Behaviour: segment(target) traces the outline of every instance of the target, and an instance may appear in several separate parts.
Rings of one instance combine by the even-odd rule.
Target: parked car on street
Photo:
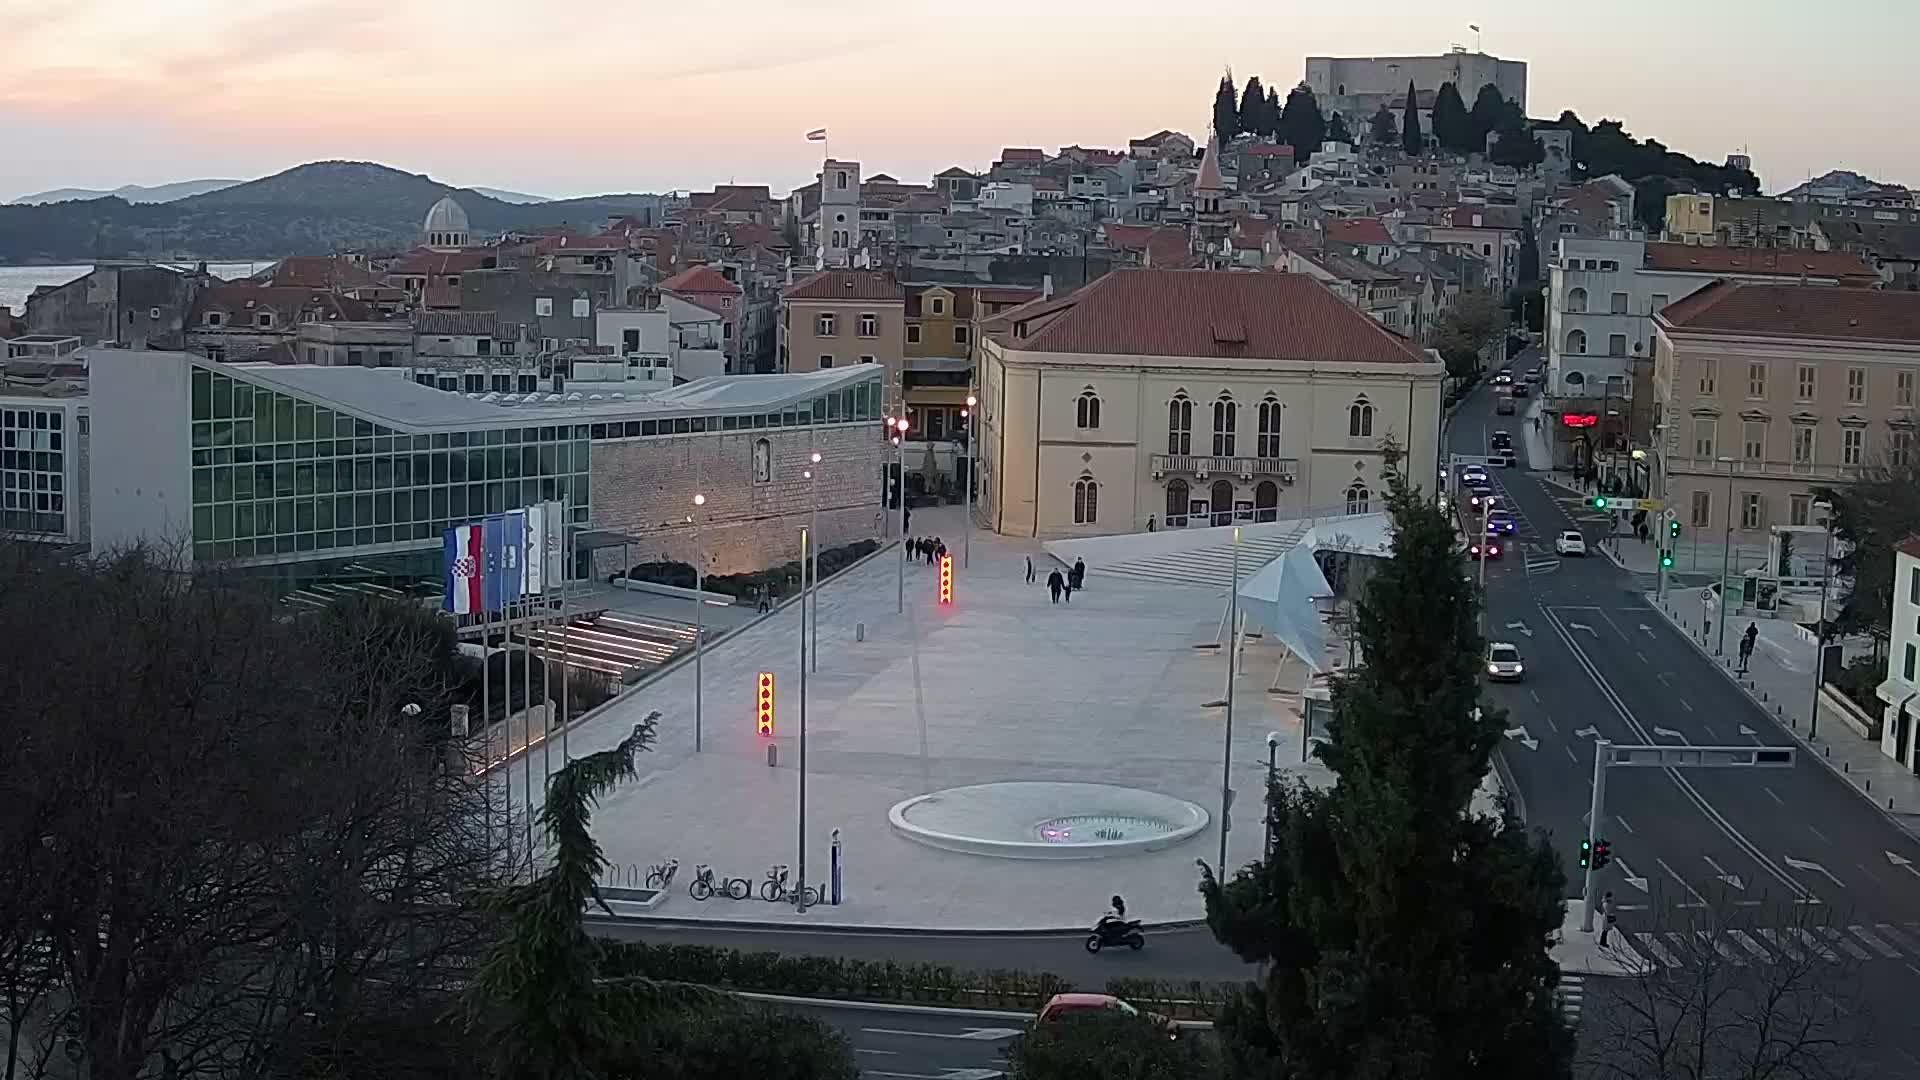
[[[1562,556],[1586,556],[1587,550],[1583,533],[1577,530],[1564,530],[1555,538],[1555,553]]]

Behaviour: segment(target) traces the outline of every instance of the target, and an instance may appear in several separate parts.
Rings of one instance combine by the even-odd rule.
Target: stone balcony
[[[1169,475],[1189,475],[1203,479],[1215,476],[1240,478],[1249,480],[1260,477],[1276,477],[1289,484],[1298,473],[1298,460],[1291,458],[1267,458],[1251,456],[1214,456],[1153,454],[1151,458],[1151,469],[1156,479]]]

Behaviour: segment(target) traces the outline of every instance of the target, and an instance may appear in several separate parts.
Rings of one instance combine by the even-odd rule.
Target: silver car
[[[1487,674],[1490,681],[1520,681],[1524,678],[1525,670],[1517,647],[1510,643],[1496,642],[1489,646],[1487,665]]]

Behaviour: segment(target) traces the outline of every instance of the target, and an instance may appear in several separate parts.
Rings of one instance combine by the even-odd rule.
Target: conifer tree
[[[1405,153],[1411,156],[1420,156],[1424,149],[1424,137],[1418,109],[1418,101],[1414,84],[1410,80],[1402,112],[1401,127],[1402,146]]]
[[[1386,501],[1393,528],[1392,550],[1359,597],[1356,631],[1364,662],[1334,683],[1326,742],[1316,752],[1337,778],[1326,791],[1280,781],[1267,794],[1274,843],[1266,855],[1223,882],[1202,868],[1209,926],[1242,960],[1264,963],[1263,981],[1248,984],[1224,1006],[1215,1023],[1229,1076],[1267,1080],[1342,1080],[1389,1077],[1399,1080],[1564,1080],[1574,1044],[1554,999],[1560,970],[1547,953],[1550,935],[1563,924],[1565,877],[1553,852],[1505,807],[1497,817],[1469,809],[1506,719],[1480,700],[1485,646],[1476,630],[1478,600],[1452,522],[1431,500],[1394,478]]]

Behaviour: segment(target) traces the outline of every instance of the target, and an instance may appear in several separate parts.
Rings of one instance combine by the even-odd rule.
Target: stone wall
[[[666,559],[694,563],[696,552],[705,550],[707,573],[724,574],[758,570],[798,557],[799,530],[809,524],[815,483],[802,477],[814,449],[824,456],[817,483],[821,543],[830,548],[882,534],[881,469],[886,446],[879,423],[868,423],[595,442],[592,447],[591,495],[593,527],[641,538],[623,556],[633,563]],[[621,569],[623,552],[616,548],[595,553],[595,574],[602,577]],[[687,520],[697,490],[707,494],[697,539]],[[760,480],[755,461],[755,442],[764,439],[768,445],[767,480]]]

